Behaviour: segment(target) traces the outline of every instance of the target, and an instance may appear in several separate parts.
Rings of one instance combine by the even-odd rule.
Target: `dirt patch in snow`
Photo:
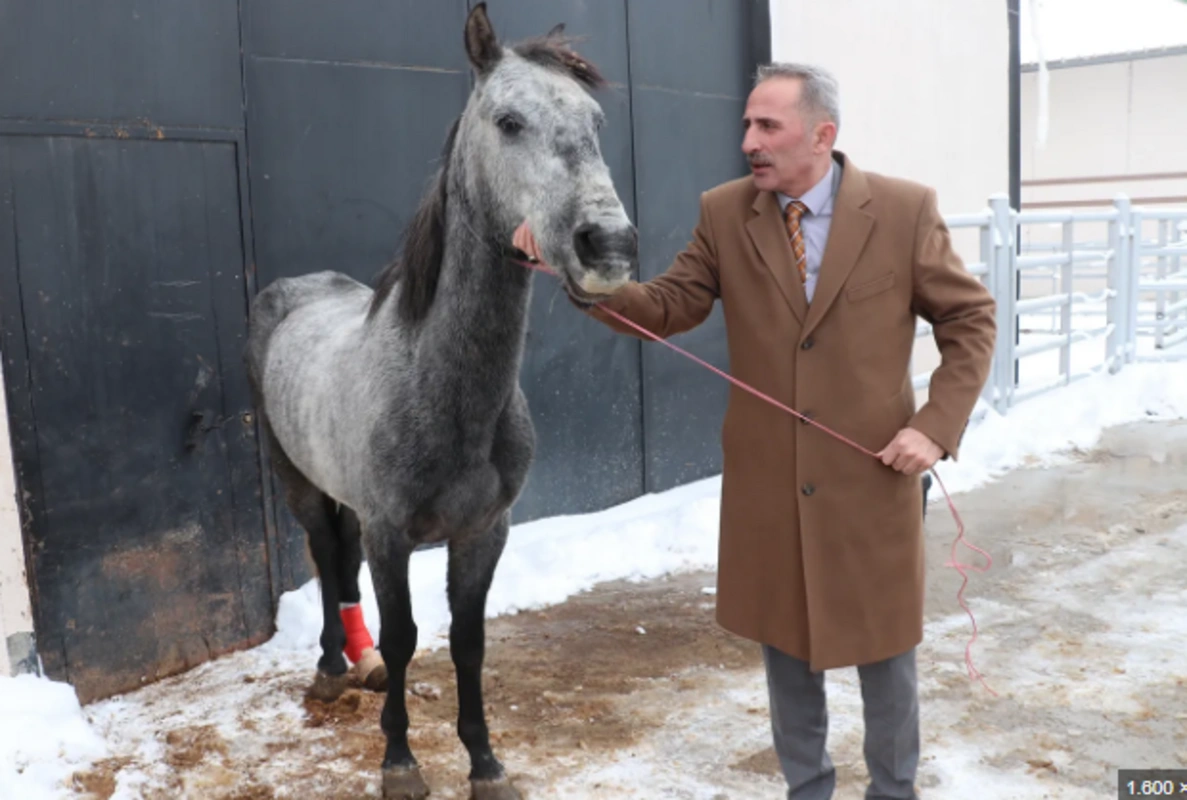
[[[129,757],[105,759],[95,763],[91,769],[77,773],[73,777],[74,789],[77,793],[100,800],[109,800],[115,791],[116,785],[116,777],[119,772],[133,763],[133,759]]]
[[[664,723],[662,709],[629,702],[639,689],[658,688],[678,694],[701,690],[698,672],[761,669],[758,648],[724,632],[714,623],[712,598],[702,591],[714,583],[712,574],[691,574],[645,584],[611,583],[554,608],[489,621],[484,696],[494,748],[515,778],[520,765],[556,763],[628,747]],[[313,664],[285,664],[279,672],[241,675],[228,704],[241,704],[230,727],[240,733],[230,737],[215,724],[170,726],[168,713],[157,721],[169,771],[161,797],[186,786],[202,785],[204,798],[298,797],[375,797],[385,742],[378,723],[385,696],[365,690],[356,682],[333,704],[305,696]],[[411,721],[410,741],[436,797],[467,797],[468,760],[456,733],[457,700],[453,665],[447,650],[418,654],[409,667],[407,702]],[[76,784],[107,800],[112,794],[113,778],[122,768],[144,766],[127,757],[76,775]],[[182,676],[145,689],[143,693],[200,695],[229,690],[211,681],[216,671],[204,668],[191,681]],[[282,697],[300,707],[298,724],[267,722],[268,707]],[[755,726],[765,726],[765,707],[756,710]],[[273,788],[256,785],[266,776]]]
[[[1166,766],[1187,761],[1187,670],[1180,646],[1187,634],[1182,564],[1187,562],[1187,425],[1146,425],[1113,430],[1085,459],[1054,469],[1015,472],[989,487],[956,498],[971,540],[994,555],[993,571],[972,574],[966,594],[981,631],[972,656],[998,697],[969,680],[963,661],[971,624],[954,597],[961,578],[945,566],[956,529],[943,504],[932,505],[928,522],[928,630],[919,657],[924,749],[918,780],[924,797],[1075,800],[1107,796],[1119,767]],[[698,572],[650,582],[605,584],[557,607],[489,621],[484,695],[495,749],[526,798],[694,798],[779,800],[785,793],[773,754],[759,649],[718,629],[713,619],[712,574]],[[75,777],[77,791],[101,798],[198,798],[220,800],[377,798],[384,743],[378,722],[383,697],[354,686],[332,705],[305,698],[314,666],[265,648],[224,658],[90,711],[119,756]],[[412,745],[436,799],[468,798],[466,754],[456,735],[456,692],[449,653],[420,653],[409,669],[408,694]],[[854,669],[829,674],[830,750],[838,770],[838,800],[861,797],[864,786],[860,689]]]

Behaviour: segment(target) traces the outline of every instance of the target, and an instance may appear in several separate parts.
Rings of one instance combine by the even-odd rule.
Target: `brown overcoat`
[[[810,305],[797,274],[776,195],[758,191],[748,176],[705,191],[692,241],[663,275],[622,289],[606,305],[664,338],[701,324],[719,298],[724,310],[731,375],[877,453],[906,425],[924,432],[955,459],[964,429],[989,372],[996,330],[994,299],[956,256],[932,189],[907,181],[864,172],[837,151],[843,170],[815,295]],[[717,621],[727,630],[806,660],[816,670],[872,662],[903,652],[921,642],[925,585],[921,477],[908,477],[732,385],[721,433],[723,459],[717,602]],[[928,402],[916,410],[910,370],[917,315],[931,322],[942,360],[932,377]],[[587,312],[619,331],[639,335],[594,307]]]

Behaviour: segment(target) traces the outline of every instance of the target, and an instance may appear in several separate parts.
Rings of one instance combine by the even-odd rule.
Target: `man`
[[[705,191],[692,241],[663,275],[644,283],[631,283],[608,298],[575,295],[588,314],[623,333],[639,335],[587,302],[597,300],[663,338],[701,324],[717,299],[723,303],[732,375],[878,454],[875,459],[733,386],[722,430],[723,464],[717,619],[728,630],[761,643],[767,674],[774,743],[792,800],[831,798],[836,774],[826,749],[827,717],[823,670],[857,665],[864,703],[864,754],[871,778],[866,798],[913,798],[920,743],[915,647],[922,639],[925,576],[920,475],[942,457],[956,457],[962,434],[990,368],[995,336],[995,301],[955,255],[931,188],[863,171],[834,147],[839,121],[837,85],[825,71],[809,66],[778,64],[762,67],[745,109],[743,146],[752,174]],[[909,371],[917,314],[932,323],[942,361],[932,376],[928,401],[917,410]],[[540,252],[525,225],[513,243],[537,258]]]

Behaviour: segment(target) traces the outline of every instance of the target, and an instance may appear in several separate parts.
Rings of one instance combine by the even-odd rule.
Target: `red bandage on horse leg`
[[[347,641],[345,651],[348,659],[353,663],[357,663],[366,649],[375,647],[373,641],[364,621],[361,605],[355,605],[340,609],[340,614],[345,627]]]

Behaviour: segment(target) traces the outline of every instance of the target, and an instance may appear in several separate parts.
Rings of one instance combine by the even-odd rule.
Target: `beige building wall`
[[[771,0],[772,60],[815,63],[833,72],[841,86],[841,117],[837,146],[863,169],[915,180],[936,188],[941,214],[949,215],[985,211],[990,195],[1009,192],[1009,30],[1005,3],[1000,0],[902,0],[893,4],[866,0]],[[953,240],[967,264],[980,260],[980,238],[973,230],[953,230]],[[913,367],[917,374],[935,367],[939,356],[929,336],[917,344]],[[919,394],[920,403],[926,398],[926,389]]]
[[[1025,71],[1021,77],[1022,195],[1023,209],[1108,206],[1117,194],[1124,194],[1142,204],[1187,206],[1187,52],[1174,55],[1053,68],[1048,71],[1048,130],[1045,144],[1038,141],[1039,101],[1039,72]]]
[[[0,370],[0,675],[11,675],[31,653],[33,624],[25,567],[25,559],[18,511],[5,397]]]
[[[837,146],[864,169],[913,179],[936,188],[942,214],[976,212],[986,207],[989,194],[1008,191],[1009,161],[1008,27],[1005,4],[999,0],[905,0],[895,3],[872,3],[867,0],[834,0],[824,3],[801,0],[771,0],[772,59],[811,62],[829,69],[840,81],[842,117]]]
[[[1022,207],[1024,212],[1083,212],[1111,209],[1118,195],[1126,195],[1135,208],[1187,207],[1187,46],[1156,54],[1099,56],[1051,64],[1047,72],[1046,140],[1041,140],[1040,73],[1028,64],[1021,76]],[[1104,255],[1109,237],[1108,223],[1078,221],[1070,226],[1076,248],[1086,259],[1094,251],[1097,258],[1077,262],[1072,288],[1097,300],[1094,304],[1079,304],[1080,312],[1095,314],[1081,322],[1097,327],[1106,323],[1102,292],[1107,287]],[[1061,247],[1066,225],[1059,223],[1029,223],[1021,226],[1020,235],[1024,248],[1036,254]],[[1021,291],[1026,298],[1060,291],[1060,268],[1051,267],[1024,272]],[[1147,219],[1140,230],[1143,241],[1173,244],[1187,237],[1168,223]],[[1060,329],[1058,311],[1030,315],[1022,330],[1043,333]],[[1183,259],[1163,258],[1144,262],[1147,277],[1176,271],[1187,264]],[[1180,297],[1149,292],[1138,298],[1151,312]],[[1079,345],[1080,352],[1103,357],[1099,340]],[[1022,371],[1024,378],[1032,360],[1024,360]]]
[[[1054,65],[1048,70],[1047,133],[1045,142],[1039,140],[1039,74],[1035,69],[1021,74],[1022,211],[1044,211],[1109,209],[1118,195],[1128,196],[1134,206],[1187,208],[1187,51],[1180,47],[1175,53],[1150,57],[1106,58]],[[1024,247],[1037,248],[1062,242],[1063,226],[1056,224],[1025,224],[1019,233]],[[1105,286],[1103,264],[1079,264],[1074,289],[1096,296]],[[1104,245],[1108,235],[1107,224],[1075,223],[1072,234],[1080,250]],[[1049,270],[1050,278],[1038,272],[1029,273],[1021,289],[1025,296],[1043,295],[1055,291],[1055,270]],[[1181,242],[1185,235],[1164,224],[1146,220],[1141,237],[1147,241]],[[1161,266],[1172,272],[1181,266],[1182,260],[1165,260]],[[1142,299],[1155,301],[1152,293]]]

